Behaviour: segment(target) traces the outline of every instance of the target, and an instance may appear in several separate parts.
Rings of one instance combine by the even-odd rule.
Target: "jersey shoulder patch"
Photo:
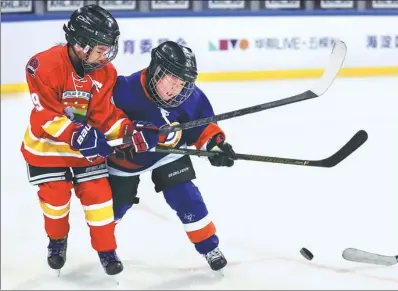
[[[26,67],[26,71],[33,77],[35,77],[37,69],[39,68],[40,63],[38,59],[39,58],[34,57],[30,59]]]

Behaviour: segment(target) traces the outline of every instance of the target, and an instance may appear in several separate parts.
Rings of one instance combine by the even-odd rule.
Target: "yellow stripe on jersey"
[[[38,138],[34,136],[29,127],[28,127],[25,133],[24,138],[24,143],[25,149],[32,153],[36,155],[43,156],[68,156],[73,157],[84,158],[79,151],[75,151],[71,149],[69,145],[63,142],[54,141],[50,139],[44,138]]]
[[[59,137],[71,123],[71,121],[68,117],[64,116],[57,116],[52,120],[47,122],[42,126],[45,131],[49,134],[55,137]]]
[[[106,136],[108,140],[112,140],[114,139],[121,138],[120,133],[121,123],[127,118],[123,118],[115,122],[107,132],[105,132],[105,136]]]
[[[83,207],[85,214],[86,221],[89,225],[96,226],[102,226],[111,223],[113,220],[114,222],[113,204],[112,200],[110,200],[104,203],[87,206],[83,206]]]

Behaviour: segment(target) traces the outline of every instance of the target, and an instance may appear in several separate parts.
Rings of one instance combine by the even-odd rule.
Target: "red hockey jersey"
[[[34,166],[43,167],[78,167],[92,165],[80,152],[72,149],[70,143],[72,133],[78,126],[78,122],[82,123],[86,122],[106,135],[109,140],[121,137],[120,126],[126,117],[123,112],[114,106],[112,94],[117,75],[116,69],[110,63],[98,70],[89,73],[80,78],[75,71],[69,59],[67,45],[63,46],[55,46],[32,57],[26,67],[26,77],[34,107],[31,112],[29,125],[25,133],[21,149],[26,162]],[[95,160],[95,164],[103,162],[103,158]]]

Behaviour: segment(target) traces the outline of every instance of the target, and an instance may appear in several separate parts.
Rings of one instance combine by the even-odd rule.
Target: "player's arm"
[[[31,125],[36,125],[31,127],[34,135],[36,126],[41,126],[46,133],[52,136],[55,140],[67,143],[73,150],[79,151],[87,159],[92,160],[98,156],[105,157],[115,152],[107,143],[105,138],[90,125],[84,125],[72,122],[65,114],[64,110],[64,106],[59,95],[62,90],[59,88],[59,81],[57,75],[46,72],[43,68],[37,70],[32,74],[31,70],[27,69],[27,80],[34,108],[31,115]]]
[[[106,82],[100,90],[102,100],[105,100],[101,103],[101,107],[100,113],[96,116],[100,116],[100,120],[92,121],[96,124],[94,126],[104,134],[108,140],[116,139],[122,137],[126,134],[130,133],[131,122],[129,120],[126,114],[120,109],[115,106],[114,98],[113,89],[116,84],[116,71],[114,68],[110,68],[108,74]]]
[[[133,143],[124,145],[115,148],[117,156],[122,159],[133,159],[135,153],[147,151],[155,146],[158,142],[158,138],[156,133],[157,127],[151,123],[135,120],[130,120],[124,111],[129,111],[128,106],[135,106],[130,102],[122,102],[122,100],[130,100],[124,96],[132,93],[127,91],[127,82],[123,82],[123,77],[116,78],[116,73],[111,78],[112,82],[107,83],[105,88],[105,96],[104,100],[109,100],[109,102],[104,102],[103,112],[106,112],[101,121],[99,128],[105,135],[108,140],[111,140],[123,137],[127,135],[133,136]]]
[[[209,160],[213,166],[224,166],[231,167],[234,163],[236,156],[230,144],[226,142],[226,136],[223,130],[215,123],[211,123],[204,126],[186,130],[186,137],[187,141],[195,146],[198,150],[217,151],[222,151],[227,155],[218,155],[213,157],[209,157]],[[198,88],[197,88],[200,98],[198,98],[198,103],[195,107],[197,111],[190,119],[198,119],[213,116],[215,115],[211,104],[206,95]]]
[[[206,150],[206,146],[209,140],[218,134],[225,135],[224,131],[215,123],[211,123],[206,125],[197,127],[190,129],[184,131],[185,140],[186,140],[188,144],[193,145],[199,150]],[[195,102],[186,110],[187,116],[184,118],[187,120],[181,120],[184,122],[190,121],[213,116],[215,115],[211,104],[204,92],[197,87],[196,86],[195,93]]]
[[[114,104],[117,108],[122,110],[127,115],[133,105],[132,98],[127,97],[133,93],[129,89],[129,84],[126,76],[118,76],[116,80],[115,84],[113,87],[113,102]]]
[[[109,68],[108,79],[101,90],[103,101],[101,111],[102,112],[100,120],[92,121],[97,123],[94,126],[100,130],[105,135],[108,140],[118,139],[126,135],[132,135],[134,128],[134,122],[130,120],[125,112],[128,106],[133,106],[127,102],[122,102],[123,99],[127,100],[124,95],[126,83],[121,81],[124,78],[117,78],[116,71],[114,68]]]
[[[32,102],[33,102],[34,108],[31,115],[31,120],[32,130],[34,130],[33,125],[39,126],[48,134],[58,141],[64,142],[70,144],[71,136],[73,132],[77,127],[65,114],[63,105],[60,99],[57,81],[56,79],[50,77],[50,74],[46,74],[39,70],[37,70],[34,74],[26,73],[26,77]]]

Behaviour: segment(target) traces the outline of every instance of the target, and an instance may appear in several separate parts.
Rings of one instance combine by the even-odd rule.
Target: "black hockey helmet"
[[[83,67],[85,71],[92,71],[101,68],[116,57],[118,50],[118,41],[120,33],[118,24],[114,17],[108,11],[97,5],[93,4],[84,6],[73,12],[66,26],[64,23],[63,30],[66,32],[65,37],[68,44],[73,45],[77,44],[83,49],[87,56],[95,46],[102,45],[109,47],[109,48],[106,52],[104,61],[93,63],[88,63],[87,60],[83,60]]]
[[[190,48],[180,45],[172,41],[167,41],[152,50],[151,55],[151,61],[148,68],[147,78],[147,82],[146,86],[154,101],[159,106],[165,108],[177,107],[188,99],[191,95],[195,87],[195,82],[198,75],[195,55]],[[167,101],[161,98],[162,92],[159,92],[159,88],[158,84],[162,83],[169,88],[179,88],[172,98]],[[164,92],[163,94],[169,94],[169,92]]]

